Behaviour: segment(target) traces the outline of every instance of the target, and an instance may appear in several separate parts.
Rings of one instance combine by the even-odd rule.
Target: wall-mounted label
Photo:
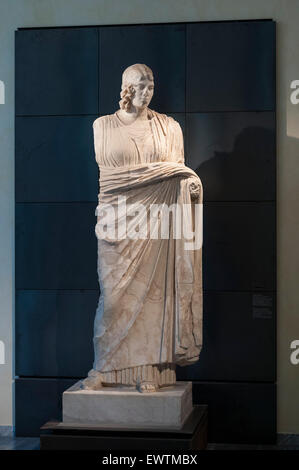
[[[290,356],[290,360],[291,364],[296,365],[298,365],[299,363],[299,340],[293,340],[290,345],[290,348],[294,350],[291,354]]]
[[[252,314],[254,319],[272,319],[273,315],[273,311],[272,307],[273,305],[273,301],[272,296],[267,295],[258,293],[256,293],[252,295]]]
[[[5,363],[5,347],[4,342],[0,340],[0,365],[6,364]]]
[[[252,309],[252,314],[254,319],[272,319],[273,315],[272,310],[269,308],[265,307],[261,307],[253,306]]]

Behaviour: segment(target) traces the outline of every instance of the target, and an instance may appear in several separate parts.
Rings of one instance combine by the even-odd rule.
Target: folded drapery
[[[101,291],[95,321],[95,334],[94,338],[95,352],[94,369],[104,372],[151,364],[174,363],[183,366],[197,361],[202,347],[202,215],[203,190],[201,180],[194,171],[181,163],[158,161],[127,166],[100,166],[100,186],[99,201],[96,212],[97,218],[96,233],[98,240],[98,272]],[[159,234],[166,219],[168,226],[168,237],[153,237],[149,227],[154,227],[153,234]],[[194,233],[193,241],[186,237],[186,227]],[[160,208],[160,214],[151,210],[156,206]],[[109,236],[105,235],[105,226],[110,228]],[[111,231],[116,215],[115,232]],[[136,225],[143,237],[137,236]]]
[[[112,166],[99,166],[100,170],[100,193],[109,193],[118,192],[122,189],[127,190],[140,187],[149,184],[159,183],[171,177],[175,176],[194,177],[200,182],[198,175],[190,168],[181,163],[171,162],[154,162],[150,163],[143,163],[130,166],[122,166],[118,167]]]

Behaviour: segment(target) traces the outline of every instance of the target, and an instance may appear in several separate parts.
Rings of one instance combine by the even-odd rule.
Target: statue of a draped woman
[[[177,230],[189,225],[193,232],[193,239],[202,240],[202,217],[196,218],[196,205],[202,208],[203,192],[201,180],[193,170],[185,166],[182,130],[178,122],[170,116],[156,112],[148,107],[154,93],[154,80],[152,70],[144,64],[135,64],[123,71],[120,109],[112,114],[99,117],[93,123],[95,156],[99,167],[100,179],[95,232],[98,240],[98,272],[100,295],[94,323],[94,361],[93,368],[82,382],[82,389],[98,389],[104,386],[135,386],[141,392],[155,392],[161,387],[176,384],[176,365],[185,366],[198,361],[202,345],[202,242],[186,249],[186,240]],[[154,207],[177,208],[168,212],[168,219],[164,217],[163,211],[152,212]],[[161,236],[161,225],[167,219],[168,236]],[[159,231],[153,232],[149,230],[150,225]],[[128,207],[141,210],[132,213]],[[175,212],[187,206],[186,211]]]

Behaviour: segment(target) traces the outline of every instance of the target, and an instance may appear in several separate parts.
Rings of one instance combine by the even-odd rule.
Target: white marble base
[[[190,414],[193,408],[192,399],[192,382],[178,382],[174,385],[161,388],[159,391],[151,393],[141,393],[134,387],[104,387],[99,390],[84,390],[80,389],[80,382],[78,382],[63,393],[63,424],[68,424],[72,423],[99,426],[125,428],[138,428],[142,429],[155,428],[170,428],[180,429]]]

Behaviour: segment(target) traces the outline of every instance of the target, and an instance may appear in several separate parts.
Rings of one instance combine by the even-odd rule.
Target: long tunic
[[[184,203],[190,208],[179,223],[185,226],[187,217],[194,232],[202,238],[202,220],[195,220],[194,203],[190,195],[190,186],[196,181],[200,187],[197,203],[202,205],[202,184],[196,173],[185,165],[182,129],[172,117],[148,109],[148,119],[128,124],[123,123],[116,113],[97,118],[93,124],[95,154],[100,173],[96,233],[98,240],[98,276],[100,288],[100,295],[94,323],[94,368],[104,374],[107,383],[136,383],[136,380],[158,377],[160,384],[175,383],[175,365],[187,365],[197,361],[202,347],[202,248],[185,250],[182,238],[175,240],[174,233],[175,213],[170,214],[169,236],[152,238],[148,233],[142,238],[130,237],[138,220],[139,228],[149,227],[149,214],[153,204],[177,204],[180,209]],[[104,209],[110,206],[118,215],[116,228],[127,229],[126,235],[119,235],[122,231],[103,237],[104,226],[107,222]],[[120,210],[119,198],[125,198],[126,205],[142,204],[147,209],[130,218]],[[156,227],[161,228],[161,212],[156,219]]]

